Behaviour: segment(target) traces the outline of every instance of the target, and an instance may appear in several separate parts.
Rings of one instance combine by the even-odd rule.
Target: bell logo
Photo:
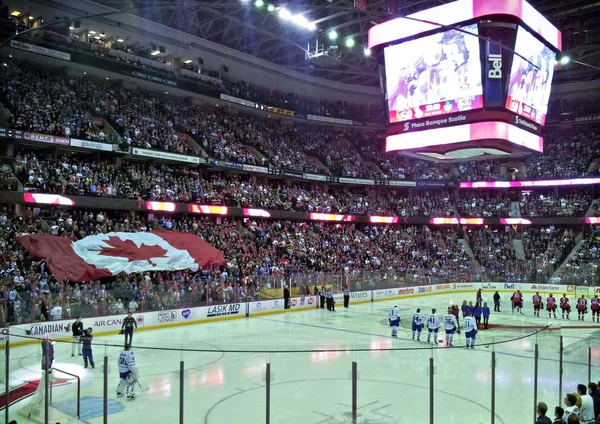
[[[491,69],[489,69],[488,74],[489,79],[502,79],[502,54],[488,54],[488,60],[490,63]]]

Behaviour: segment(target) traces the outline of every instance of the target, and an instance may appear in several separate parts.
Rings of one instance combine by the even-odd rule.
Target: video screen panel
[[[455,30],[451,30],[385,48],[384,52],[389,122],[394,123],[457,112],[469,111],[483,107],[483,95],[478,37]],[[478,35],[477,23],[463,27],[462,30]]]
[[[515,46],[515,51],[527,59],[514,55],[510,74],[509,87],[506,103],[506,108],[524,117],[543,125],[545,124],[556,56],[554,52],[522,27],[519,27]]]

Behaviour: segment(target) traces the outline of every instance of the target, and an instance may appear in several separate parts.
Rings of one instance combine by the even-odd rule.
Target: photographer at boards
[[[92,334],[92,328],[87,328],[80,337],[81,343],[83,345],[83,349],[84,368],[88,368],[88,361],[92,369],[96,368],[95,367],[92,350],[93,335]]]

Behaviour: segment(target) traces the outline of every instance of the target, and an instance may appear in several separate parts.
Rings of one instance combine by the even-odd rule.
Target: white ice
[[[429,368],[430,357],[434,358],[434,411],[436,423],[489,423],[491,398],[491,351],[496,350],[496,424],[532,423],[533,417],[534,348],[537,341],[540,356],[538,401],[545,401],[552,411],[559,402],[559,337],[564,336],[564,362],[563,394],[576,391],[577,383],[588,383],[588,346],[592,347],[592,381],[600,380],[600,343],[589,313],[585,323],[578,323],[574,314],[569,321],[549,319],[545,310],[540,318],[533,317],[531,302],[525,301],[525,315],[512,315],[505,301],[502,313],[493,313],[489,323],[509,326],[480,331],[475,350],[464,350],[464,335],[455,336],[454,349],[410,341],[409,317],[418,306],[425,315],[435,306],[442,317],[449,303],[461,304],[463,299],[474,300],[474,295],[461,293],[352,305],[346,310],[339,304],[336,313],[321,309],[139,332],[134,335],[134,347],[143,388],[135,401],[122,400],[125,412],[109,415],[109,423],[177,423],[179,414],[179,362],[185,363],[185,423],[265,423],[265,363],[271,363],[271,424],[351,423],[351,367],[354,360],[358,367],[358,423],[428,424],[430,411]],[[105,355],[109,356],[109,396],[114,399],[118,377],[116,363],[120,348],[94,346],[96,369],[84,369],[81,357],[72,357],[70,344],[56,343],[55,367],[76,373],[82,380],[82,396],[101,397],[103,392],[102,362]],[[39,345],[12,348],[10,365],[11,385],[40,376]],[[402,310],[403,327],[397,339],[391,339],[386,312],[395,304]],[[122,336],[96,337],[95,342],[117,345],[122,342]],[[54,401],[71,396],[72,387],[55,388]],[[493,344],[532,334],[550,323],[553,329],[509,343]],[[26,401],[11,408],[11,416],[21,424],[28,421],[15,413]],[[102,423],[102,416],[87,421],[91,424]],[[181,348],[201,350],[205,352],[176,351]],[[400,348],[405,350],[375,351],[375,349]],[[336,352],[309,352],[321,349]]]

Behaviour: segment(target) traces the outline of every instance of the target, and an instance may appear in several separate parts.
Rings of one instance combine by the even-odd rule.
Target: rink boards
[[[558,300],[564,292],[570,298],[584,296],[589,297],[600,292],[600,288],[583,286],[546,284],[467,282],[366,290],[351,292],[350,304],[354,304],[441,294],[460,293],[470,293],[471,296],[462,296],[452,302],[461,304],[463,299],[475,301],[475,292],[481,288],[484,295],[484,300],[491,305],[493,292],[497,291],[501,294],[503,302],[508,302],[511,294],[520,289],[525,295],[539,292],[545,302],[546,296],[552,292]],[[250,302],[225,304],[139,313],[134,314],[138,327],[137,331],[203,323],[232,319],[248,318],[269,314],[284,313],[319,308],[319,296],[304,296],[290,299],[290,309],[285,310],[283,299],[266,300]],[[35,343],[47,333],[54,339],[68,339],[71,335],[71,326],[73,319],[10,326],[9,333],[14,336],[10,342],[11,346]],[[114,334],[121,329],[125,314],[122,315],[83,319],[84,328],[92,327],[96,336]],[[334,294],[336,304],[340,309],[343,304],[343,294]],[[6,335],[0,335],[1,347],[6,341]],[[531,300],[525,297],[525,303]]]

